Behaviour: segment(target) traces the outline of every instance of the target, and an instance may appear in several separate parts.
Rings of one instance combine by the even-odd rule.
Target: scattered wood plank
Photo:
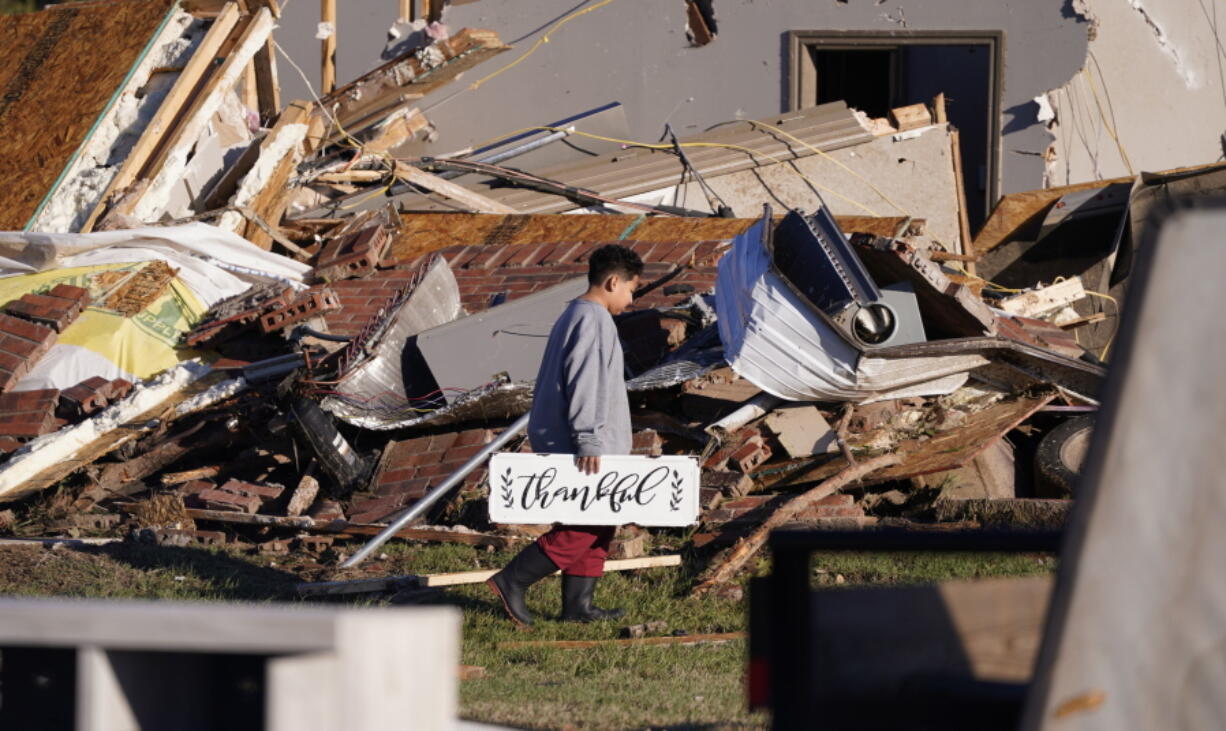
[[[183,70],[132,148],[83,227],[81,232],[89,232],[107,207],[107,201],[116,193],[124,190],[134,183],[144,170],[146,164],[167,136],[172,133],[183,112],[185,106],[206,74],[214,67],[215,56],[238,22],[240,15],[237,5],[231,1],[218,7],[216,18]],[[133,202],[127,209],[134,207]]]
[[[426,575],[410,575],[341,581],[304,583],[297,585],[299,595],[338,595],[382,592],[396,589],[453,586],[481,583],[496,574],[498,570],[484,570],[467,572]],[[632,559],[605,561],[605,572],[681,565],[681,557],[677,554]]]
[[[67,546],[71,547],[80,546],[92,546],[107,545],[122,542],[124,538],[100,538],[0,538],[0,546],[35,546],[52,547]]]
[[[462,681],[486,678],[487,674],[486,666],[460,665],[458,668],[458,677]]]
[[[689,645],[717,643],[748,639],[747,631],[671,636],[600,640],[555,640],[513,641],[501,642],[496,645],[498,649],[549,648],[556,649],[588,649],[600,647],[678,645]]]
[[[640,558],[605,561],[605,572],[632,570],[650,568],[676,566],[681,564],[681,557],[678,553],[668,555],[644,557]],[[433,587],[448,586],[482,583],[497,573],[497,570],[486,570],[421,576],[425,586]],[[551,575],[560,575],[559,571]]]
[[[805,493],[790,500],[779,508],[747,538],[736,545],[705,573],[704,577],[692,591],[691,596],[700,595],[731,579],[740,568],[762,548],[772,530],[796,519],[799,514],[820,500],[835,493],[869,473],[899,463],[902,458],[896,454],[885,454],[849,465],[841,471]]]
[[[396,163],[395,174],[398,178],[445,197],[464,206],[475,213],[517,214],[515,209],[435,175],[403,163]]]

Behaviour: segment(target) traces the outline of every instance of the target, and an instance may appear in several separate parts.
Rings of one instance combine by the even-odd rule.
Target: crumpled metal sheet
[[[370,333],[350,346],[359,350],[356,361],[345,368],[333,390],[335,394],[323,399],[320,407],[349,423],[367,428],[381,429],[394,428],[408,419],[417,420],[422,413],[421,404],[410,401],[402,368],[406,341],[417,333],[453,321],[464,314],[455,277],[444,258],[435,257],[394,313],[385,322],[381,332]]]
[[[632,392],[667,388],[701,376],[715,369],[725,365],[723,347],[720,341],[717,328],[713,325],[694,334],[679,348],[668,355],[662,362],[626,382],[627,389]]]
[[[720,260],[716,289],[716,305],[719,331],[728,364],[743,377],[774,396],[793,401],[860,401],[892,397],[892,392],[904,388],[909,395],[938,395],[951,392],[966,380],[953,377],[983,364],[983,359],[938,356],[901,363],[878,363],[877,351],[863,355],[811,309],[774,269],[765,243],[772,221],[766,217],[735,239],[731,250]]]

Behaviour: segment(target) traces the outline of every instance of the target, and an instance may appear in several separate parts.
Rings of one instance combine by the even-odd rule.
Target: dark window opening
[[[970,38],[955,33],[878,36],[853,33],[798,32],[793,34],[795,55],[792,106],[796,108],[841,100],[873,117],[886,117],[891,109],[918,103],[930,104],[938,94],[944,94],[948,122],[958,129],[968,217],[972,233],[979,230],[998,194],[997,127],[998,114],[998,41],[990,36]]]

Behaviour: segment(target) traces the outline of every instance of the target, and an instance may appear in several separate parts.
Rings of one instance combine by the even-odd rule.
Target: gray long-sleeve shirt
[[[603,305],[584,299],[574,299],[552,327],[537,378],[528,429],[530,442],[535,452],[576,454],[580,456],[620,455],[631,454],[632,434],[628,401],[624,378],[623,355],[614,320]]]

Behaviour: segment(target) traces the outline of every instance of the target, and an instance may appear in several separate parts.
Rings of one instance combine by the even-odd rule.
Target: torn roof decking
[[[762,121],[802,141],[798,143],[771,130],[745,122],[721,125],[709,131],[683,139],[682,143],[698,143],[704,146],[686,148],[686,156],[703,176],[717,176],[815,154],[807,145],[824,152],[864,143],[875,139],[858,115],[840,101],[771,117]],[[680,180],[684,167],[673,151],[632,147],[586,161],[531,171],[534,175],[617,199],[671,187]],[[522,213],[554,213],[575,208],[576,204],[560,196],[519,188],[502,187],[497,181],[490,185],[486,176],[466,175],[457,179],[460,184]],[[452,209],[425,196],[409,193],[392,198],[403,210],[447,211]],[[378,197],[356,206],[357,210],[386,204],[387,198]],[[329,206],[353,204],[343,199]],[[318,211],[304,217],[315,217]]]
[[[456,278],[464,308],[470,313],[486,310],[493,296],[504,292],[507,300],[517,299],[587,273],[587,258],[602,242],[529,244],[494,247],[457,246],[442,250],[439,254],[446,257]],[[646,261],[642,281],[649,282],[666,274],[676,266],[685,267],[668,285],[689,285],[677,294],[665,294],[663,285],[635,301],[636,309],[679,305],[693,295],[713,288],[716,276],[716,260],[728,244],[723,241],[679,242],[641,242],[621,241],[637,252]],[[398,292],[412,281],[425,257],[401,263],[395,269],[381,270],[365,278],[339,281],[330,284],[342,303],[342,310],[327,315],[328,331],[339,334],[355,334]]]
[[[21,230],[27,225],[110,105],[166,18],[173,4],[172,0],[113,0],[58,5],[37,13],[0,16],[0,120],[0,176],[6,182],[0,194],[0,230]]]
[[[400,230],[391,250],[391,257],[405,259],[454,245],[490,246],[520,244],[541,244],[562,241],[607,241],[627,240],[654,243],[732,239],[757,222],[756,218],[730,219],[725,218],[643,217],[634,215],[564,216],[549,214],[521,215],[496,215],[444,213],[402,214]],[[837,223],[846,233],[866,233],[886,237],[893,236],[905,222],[904,218],[877,218],[862,216],[836,216]]]

